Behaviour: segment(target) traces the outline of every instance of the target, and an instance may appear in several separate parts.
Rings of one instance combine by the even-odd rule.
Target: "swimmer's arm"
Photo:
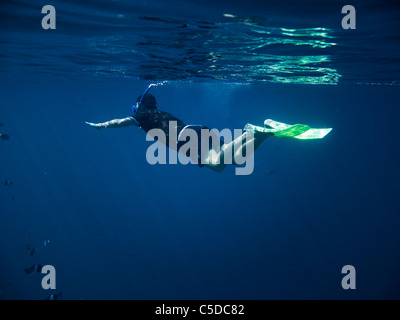
[[[112,120],[102,123],[96,123],[84,122],[88,125],[94,127],[98,129],[105,128],[119,128],[129,126],[137,126],[138,124],[132,117],[129,117],[121,119],[116,119]]]

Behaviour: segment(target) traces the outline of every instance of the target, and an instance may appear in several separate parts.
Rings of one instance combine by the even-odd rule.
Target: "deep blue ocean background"
[[[0,299],[44,299],[61,291],[64,299],[400,299],[399,117],[400,95],[400,7],[389,1],[191,1],[126,1],[20,1],[1,1],[0,10],[0,133],[9,134],[10,140],[0,140]],[[314,127],[332,127],[333,131],[322,140],[307,141],[273,138],[267,139],[256,153],[254,173],[247,176],[237,176],[232,166],[220,174],[194,165],[151,165],[147,163],[145,133],[136,127],[96,130],[85,125],[85,121],[98,122],[129,116],[136,99],[149,84],[164,81],[163,85],[152,89],[160,109],[170,112],[187,123],[200,124],[219,129],[242,129],[247,122],[259,125],[267,118],[288,123],[304,123]],[[56,268],[57,290],[42,290],[42,274],[27,275],[23,270],[35,264],[52,265]],[[357,11],[357,30],[343,30],[341,7],[353,4]],[[43,30],[41,9],[46,3],[56,7],[56,30]],[[341,285],[344,265],[353,265],[356,270],[356,290],[344,290]]]

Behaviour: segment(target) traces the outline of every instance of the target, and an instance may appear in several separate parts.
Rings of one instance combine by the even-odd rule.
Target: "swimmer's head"
[[[146,110],[157,109],[156,102],[156,100],[154,96],[148,93],[152,86],[157,86],[154,84],[150,84],[146,89],[142,95],[137,98],[136,103],[137,104],[132,107],[132,110],[135,114],[140,111]]]
[[[155,110],[157,109],[156,100],[154,96],[148,93],[143,96],[144,95],[142,95],[137,98],[136,105],[135,104],[132,108],[133,113],[135,114],[141,111],[151,110],[151,109]]]
[[[150,93],[146,93],[143,97],[141,96],[138,97],[136,101],[139,106],[140,109],[157,109],[156,101],[155,97],[151,94]]]

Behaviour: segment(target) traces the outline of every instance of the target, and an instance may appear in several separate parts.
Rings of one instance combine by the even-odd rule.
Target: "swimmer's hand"
[[[99,129],[103,128],[103,124],[101,123],[96,124],[96,123],[85,122],[86,124],[92,127],[96,127],[94,128]]]

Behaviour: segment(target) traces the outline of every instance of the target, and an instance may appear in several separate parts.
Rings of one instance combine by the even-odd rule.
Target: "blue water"
[[[399,211],[398,122],[400,95],[399,7],[388,1],[351,1],[357,11],[357,30],[342,30],[341,25],[343,1],[245,1],[51,1],[57,12],[56,30],[43,30],[41,25],[43,1],[1,1],[0,64],[1,82],[0,133],[7,133],[11,139],[0,141],[0,299],[45,299],[49,294],[62,292],[62,299],[400,299]],[[333,131],[322,140],[310,141],[270,138],[256,151],[254,173],[246,176],[237,176],[232,166],[220,174],[194,165],[149,165],[146,159],[147,142],[143,131],[136,127],[96,130],[85,125],[85,121],[98,122],[129,116],[132,104],[149,84],[163,81],[164,85],[152,89],[160,109],[170,112],[187,123],[204,124],[212,128],[241,129],[248,122],[260,125],[268,118],[288,123],[305,123],[315,127],[332,127]],[[26,275],[23,270],[35,264],[52,265],[56,268],[56,290],[43,290],[41,284],[42,274]],[[356,290],[344,290],[341,285],[345,264],[356,268]]]

